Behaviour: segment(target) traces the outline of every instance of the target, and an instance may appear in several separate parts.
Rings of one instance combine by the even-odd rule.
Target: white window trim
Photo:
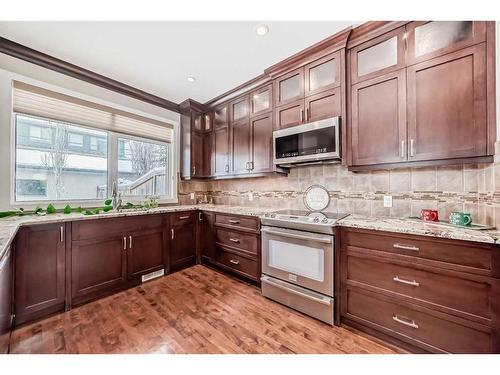
[[[11,111],[11,135],[10,139],[11,143],[10,187],[10,204],[11,208],[22,208],[26,210],[31,210],[36,208],[37,206],[44,207],[51,203],[58,209],[62,209],[66,204],[70,204],[74,208],[81,206],[82,208],[102,206],[104,199],[45,200],[36,201],[18,202],[15,199],[16,169],[16,113]],[[169,119],[169,123],[173,125],[172,132],[172,143],[170,143],[169,152],[170,154],[167,175],[168,177],[168,171],[172,171],[170,185],[171,197],[160,197],[159,204],[178,204],[178,183],[180,163],[180,140],[179,123]],[[117,142],[110,142],[110,138],[122,136],[120,133],[108,132],[108,190],[107,195],[110,196],[112,185],[112,176],[117,176],[117,163],[111,163],[111,154],[117,161],[118,155]],[[83,99],[89,100],[145,117],[160,121],[166,121],[157,116],[98,99],[84,95],[77,95],[75,92],[70,94]],[[126,196],[122,198],[124,202],[138,203],[145,200],[146,196]],[[133,138],[134,136],[124,134],[125,137]],[[50,90],[54,90],[54,86],[50,86]],[[86,127],[79,124],[72,125]],[[152,143],[157,141],[150,140]],[[134,137],[138,139],[142,137]]]

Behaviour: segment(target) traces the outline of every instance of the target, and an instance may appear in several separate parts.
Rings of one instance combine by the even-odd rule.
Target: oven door
[[[315,291],[333,297],[334,263],[334,236],[294,230],[267,226],[262,228],[262,273]]]

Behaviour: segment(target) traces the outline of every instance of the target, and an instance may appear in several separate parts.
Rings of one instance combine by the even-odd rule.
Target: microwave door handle
[[[332,243],[332,238],[329,236],[321,236],[315,237],[296,233],[284,232],[268,228],[264,228],[260,230],[262,231],[261,232],[265,233],[279,236],[289,238],[304,240],[308,241],[312,241],[329,244]]]

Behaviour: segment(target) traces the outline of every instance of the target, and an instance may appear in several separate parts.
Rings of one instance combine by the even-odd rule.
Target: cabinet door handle
[[[196,168],[194,165],[192,169],[193,169],[193,175],[197,174],[196,173]]]
[[[394,246],[392,247],[405,250],[415,251],[419,251],[419,248],[415,246],[411,245],[408,245],[397,243],[392,245]]]
[[[230,241],[236,243],[240,243],[240,240],[236,238],[229,238]]]
[[[414,139],[410,139],[410,157],[413,157],[415,152],[415,141]]]
[[[203,221],[202,214],[203,213],[199,212],[199,220],[200,222]]]
[[[124,235],[123,240],[123,248],[125,251],[127,247],[126,244],[126,238]]]
[[[129,239],[129,248],[132,249],[132,237],[130,234]]]
[[[306,108],[305,111],[305,120],[308,121],[309,119],[309,108]]]
[[[230,262],[233,264],[238,265],[240,263],[239,260],[230,259]]]
[[[231,224],[238,224],[241,222],[238,220],[229,220],[227,221]]]
[[[405,158],[405,145],[406,141],[404,140],[402,140],[401,143],[400,156],[401,158]]]
[[[393,277],[393,281],[404,284],[418,287],[420,284],[415,280],[407,280],[403,279],[396,275],[396,276]]]
[[[180,216],[179,219],[180,220],[184,220],[190,218],[190,216],[188,215],[184,216]]]
[[[60,226],[60,242],[64,242],[64,227],[62,226]]]
[[[174,230],[175,229],[171,228],[171,238],[173,241],[174,237]]]
[[[300,121],[303,122],[304,122],[304,111],[302,108],[300,111]]]
[[[393,315],[393,320],[399,323],[409,327],[417,329],[419,328],[418,324],[416,324],[414,320],[408,319],[400,316],[396,314]]]

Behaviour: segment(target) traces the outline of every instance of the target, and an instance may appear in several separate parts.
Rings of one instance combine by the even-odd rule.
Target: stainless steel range
[[[262,225],[262,295],[330,324],[334,322],[334,227],[337,221],[348,215],[323,212],[295,211],[279,211],[266,214],[261,218]]]

